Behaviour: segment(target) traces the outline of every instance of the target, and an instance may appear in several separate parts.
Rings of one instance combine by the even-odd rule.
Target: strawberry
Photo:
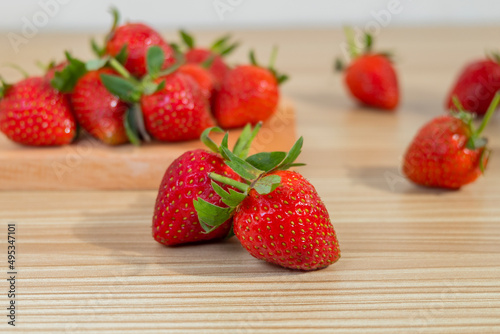
[[[286,75],[280,75],[274,70],[273,65],[276,53],[274,51],[269,68],[265,68],[258,66],[252,52],[250,57],[253,65],[241,65],[230,71],[225,78],[215,99],[213,112],[218,124],[224,128],[231,128],[240,127],[248,123],[254,124],[260,121],[264,121],[270,118],[276,110],[279,99],[279,85],[288,78]]]
[[[105,143],[111,145],[116,145],[128,142],[127,136],[124,124],[124,116],[128,108],[127,104],[108,91],[103,84],[100,77],[101,74],[117,74],[114,70],[107,68],[103,68],[98,70],[90,71],[78,80],[71,95],[71,100],[74,110],[75,115],[80,125],[88,132]]]
[[[200,88],[203,96],[208,100],[206,101],[210,101],[214,93],[215,87],[215,79],[213,75],[199,64],[193,64],[188,63],[180,66],[177,72],[185,74],[189,76],[196,81]]]
[[[13,85],[4,84],[0,89],[0,130],[10,139],[15,142],[26,145],[43,146],[65,145],[71,143],[77,134],[76,122],[71,112],[70,104],[66,96],[51,87],[49,81],[42,77],[29,77]]]
[[[162,141],[180,141],[197,139],[206,128],[215,125],[210,113],[208,102],[205,98],[197,83],[189,76],[178,72],[173,73],[156,79],[157,84],[164,82],[164,87],[151,95],[146,95],[142,96],[140,103],[147,131],[155,138]]]
[[[286,170],[290,167],[300,165],[293,163],[300,153],[302,145],[301,137],[288,153],[283,152],[259,153],[244,159],[231,153],[224,144],[221,144],[220,151],[226,162],[245,182],[237,181],[212,172],[208,176],[214,180],[234,187],[243,192],[231,194],[214,185],[214,189],[229,206],[228,208],[209,205],[201,199],[195,200],[194,205],[197,211],[201,225],[207,231],[212,231],[232,216],[234,233],[244,247],[252,256],[286,268],[305,270],[314,270],[324,268],[336,262],[341,256],[336,235],[325,206],[318,195],[313,185],[298,173]]]
[[[113,25],[111,31],[108,35],[106,41],[105,49],[100,49],[93,43],[94,49],[99,56],[106,54],[115,57],[126,59],[124,63],[125,68],[133,75],[139,78],[146,74],[146,57],[147,49],[152,46],[157,46],[163,50],[164,56],[162,67],[163,70],[172,65],[175,61],[175,56],[174,51],[167,42],[163,39],[159,33],[147,25],[140,23],[128,23],[118,26],[119,14],[117,10],[113,8],[112,12],[114,19]]]
[[[456,114],[437,117],[422,127],[410,145],[404,157],[403,172],[409,179],[419,185],[451,189],[457,189],[476,180],[483,173],[488,161],[489,151],[486,146],[487,140],[479,136],[488,123],[500,100],[500,94],[496,94],[481,125],[476,131],[472,124],[472,115],[462,111]]]
[[[353,97],[363,104],[373,107],[388,110],[394,110],[397,106],[399,102],[399,90],[397,76],[391,61],[386,53],[372,53],[372,38],[370,34],[365,34],[365,46],[364,51],[360,54],[354,42],[353,33],[351,29],[346,29],[346,33],[348,37],[351,55],[351,63],[345,68],[341,61],[337,60],[336,65],[336,69],[340,71],[345,69],[345,83],[350,92]]]
[[[458,100],[465,108],[468,111],[481,115],[485,114],[495,94],[500,88],[500,55],[493,55],[491,58],[474,61],[466,65],[459,75],[448,96],[446,102],[446,107],[451,110],[456,110],[455,106],[453,102],[453,97],[456,96]]]
[[[217,88],[226,76],[230,69],[222,58],[228,55],[237,48],[238,43],[228,44],[230,37],[229,35],[223,37],[215,41],[210,48],[204,48],[196,47],[194,39],[190,34],[182,30],[180,32],[181,38],[188,50],[184,54],[187,63],[197,64],[201,65],[205,62],[212,60],[210,66],[208,67],[209,71],[215,79],[215,87]]]
[[[136,79],[114,59],[109,63],[122,77],[106,74],[101,74],[101,78],[108,91],[117,96],[122,100],[132,104],[131,110],[126,117],[129,138],[133,144],[140,143],[140,136],[147,141],[150,134],[158,140],[167,141],[180,141],[197,139],[205,129],[215,124],[210,113],[208,102],[196,82],[189,76],[176,71],[180,65],[178,63],[166,70],[162,70],[164,56],[161,48],[154,46],[149,49],[147,55],[147,63],[148,73],[140,82]]]
[[[176,159],[168,168],[161,183],[156,201],[152,225],[153,237],[158,242],[169,246],[202,241],[222,239],[231,235],[231,219],[226,219],[217,230],[207,233],[200,225],[193,202],[200,198],[213,205],[228,207],[210,185],[213,181],[207,176],[213,172],[239,181],[239,176],[226,165],[217,150],[215,145],[208,137],[210,131],[222,131],[217,128],[208,128],[202,135],[201,139],[213,152],[199,149],[186,152]],[[238,140],[248,148],[258,128],[251,131],[249,126]],[[220,183],[216,183],[225,191],[233,191],[231,187]],[[247,151],[239,151],[246,155]]]

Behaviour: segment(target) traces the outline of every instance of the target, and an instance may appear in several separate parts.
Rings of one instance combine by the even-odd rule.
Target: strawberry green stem
[[[122,64],[114,58],[110,58],[109,61],[110,66],[115,70],[123,77],[127,79],[132,79],[132,75],[128,72]]]
[[[209,173],[209,177],[215,181],[216,181],[229,185],[246,193],[248,192],[250,188],[248,185],[230,178],[226,177],[213,173]]]
[[[345,33],[349,49],[349,53],[352,59],[356,58],[359,54],[359,53],[357,49],[354,37],[354,30],[350,27],[344,27],[344,33]]]
[[[278,47],[276,46],[274,46],[272,50],[270,58],[269,67],[270,69],[274,69],[274,67],[276,60],[278,52]]]
[[[490,104],[481,124],[475,134],[477,137],[481,134],[488,124],[496,109],[500,101],[500,91],[495,94],[495,95],[491,103]]]

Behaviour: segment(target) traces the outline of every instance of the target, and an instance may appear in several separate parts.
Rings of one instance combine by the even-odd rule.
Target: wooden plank
[[[192,141],[181,143],[163,143],[157,142],[137,147],[130,145],[123,145],[115,147],[107,146],[88,136],[71,145],[60,147],[41,148],[37,147],[26,147],[10,142],[3,134],[0,138],[0,190],[50,190],[105,189],[109,190],[124,189],[157,189],[164,173],[169,164],[180,155],[186,151],[205,147],[200,141]],[[290,102],[283,100],[279,105],[275,115],[264,124],[259,134],[254,141],[251,152],[287,150],[292,146],[295,140],[295,116],[293,108]],[[230,130],[230,145],[234,144],[235,139],[240,135],[241,129]],[[220,141],[223,136],[214,134],[213,138]]]

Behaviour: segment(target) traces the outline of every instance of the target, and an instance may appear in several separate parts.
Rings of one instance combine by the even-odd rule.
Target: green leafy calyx
[[[474,114],[466,111],[464,109],[458,98],[455,96],[452,97],[452,101],[457,109],[457,111],[452,111],[453,116],[462,120],[469,130],[470,135],[467,143],[466,147],[472,150],[484,148],[483,152],[489,150],[486,148],[487,142],[487,138],[481,136],[482,133],[487,126],[498,106],[500,102],[500,91],[495,94],[495,95],[491,102],[485,115],[484,116],[480,126],[476,129],[473,123],[475,116]],[[481,163],[484,163],[483,157],[482,155],[481,159]]]
[[[304,165],[294,162],[300,154],[303,143],[302,137],[295,143],[288,153],[282,152],[262,152],[247,157],[251,141],[255,137],[260,126],[256,126],[253,130],[247,125],[235,145],[232,152],[228,147],[228,133],[224,136],[219,147],[212,141],[207,140],[210,130],[220,132],[219,128],[207,129],[202,137],[202,141],[213,151],[218,151],[230,168],[241,177],[242,181],[238,181],[215,173],[210,173],[209,177],[213,180],[212,185],[215,192],[221,196],[222,200],[229,208],[215,209],[213,205],[199,204],[205,202],[202,198],[195,200],[195,205],[201,225],[207,233],[218,227],[234,214],[235,210],[246,197],[252,189],[262,195],[271,193],[281,185],[281,176],[272,173],[279,170],[285,170],[291,167]],[[239,190],[224,190],[218,183],[224,184]]]
[[[255,54],[253,50],[250,51],[249,54],[250,63],[255,66],[266,68],[271,72],[276,79],[278,83],[278,85],[280,85],[289,79],[289,76],[285,74],[281,73],[276,70],[275,65],[276,60],[278,51],[278,47],[275,46],[272,51],[268,67],[264,67],[260,65],[259,64],[256,58]]]

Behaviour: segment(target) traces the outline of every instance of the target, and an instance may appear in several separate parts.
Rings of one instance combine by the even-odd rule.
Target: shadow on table
[[[358,167],[351,167],[347,167],[349,177],[354,184],[362,184],[374,189],[396,194],[411,195],[417,194],[428,195],[439,195],[453,192],[453,190],[440,189],[436,188],[431,188],[415,185],[405,178],[402,173],[397,167],[391,166],[380,166]]]
[[[151,220],[155,198],[152,193],[139,195],[127,208],[119,211],[87,211],[83,213],[84,220],[73,227],[73,231],[76,237],[85,242],[102,248],[102,256],[106,258],[106,263],[113,264],[116,269],[115,277],[120,278],[134,276],[169,276],[173,272],[183,275],[189,275],[211,277],[243,277],[249,279],[253,277],[283,277],[300,275],[305,272],[288,270],[254,258],[241,246],[236,237],[223,242],[210,242],[172,247],[168,247],[160,244],[151,237]],[[100,270],[98,265],[95,270]]]

